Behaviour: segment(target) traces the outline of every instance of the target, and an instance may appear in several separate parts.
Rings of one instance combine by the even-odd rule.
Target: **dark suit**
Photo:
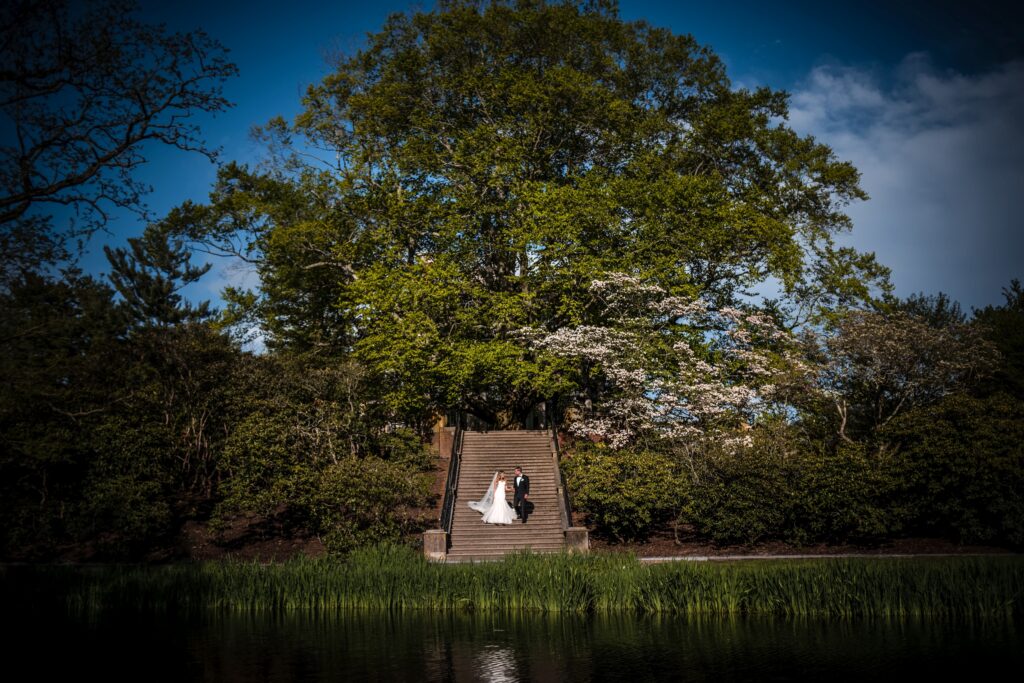
[[[514,507],[518,516],[522,517],[522,522],[526,523],[529,510],[531,504],[524,498],[530,491],[529,477],[523,474],[519,477],[513,476],[512,480],[514,489]]]

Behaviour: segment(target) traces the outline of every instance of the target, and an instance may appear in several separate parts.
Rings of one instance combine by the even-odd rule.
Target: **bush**
[[[256,412],[241,420],[227,440],[219,466],[224,478],[220,488],[223,498],[216,514],[220,516],[241,511],[270,515],[282,505],[302,505],[302,501],[315,486],[321,464],[316,462],[316,454],[309,451],[295,433],[296,412],[287,410],[266,413]]]
[[[416,473],[403,463],[396,463],[373,457],[363,459],[350,457],[329,466],[321,475],[316,492],[312,498],[312,517],[328,551],[340,553],[387,540],[398,540],[402,534],[412,529],[417,522],[408,513],[409,506],[428,504],[429,494],[429,476]]]
[[[698,532],[719,543],[750,543],[782,534],[801,486],[800,478],[799,451],[789,452],[785,444],[758,438],[752,446],[712,446],[708,448],[700,472],[687,490],[688,494],[683,504],[680,520],[692,524]]]
[[[919,531],[946,535],[965,543],[1007,543],[1018,547],[1024,545],[1024,425],[1024,402],[1007,394],[995,394],[985,398],[953,395],[930,407],[914,410],[892,422],[883,435],[898,445],[900,463],[907,486],[906,498],[913,509]]]
[[[898,480],[892,463],[869,453],[864,446],[841,443],[836,446],[808,441],[802,438],[794,427],[783,424],[768,424],[757,427],[751,434],[751,443],[744,445],[713,445],[708,448],[683,507],[681,520],[693,524],[699,533],[718,543],[751,543],[771,539],[781,539],[800,544],[815,542],[874,541],[899,533],[910,512],[897,500]]]
[[[69,528],[78,540],[95,542],[98,552],[108,557],[136,556],[170,533],[173,520],[171,501],[172,481],[167,462],[169,445],[172,441],[167,428],[156,422],[134,424],[118,417],[109,417],[100,424],[93,434],[96,457],[90,464],[83,485],[81,498],[71,511]]]
[[[681,499],[684,479],[679,476],[671,459],[661,454],[643,450],[613,450],[597,445],[586,445],[576,450],[562,465],[574,508],[587,514],[591,522],[597,529],[610,535],[620,542],[646,539],[654,525],[664,522],[677,510]]]
[[[792,524],[787,533],[788,540],[873,543],[901,534],[913,514],[901,493],[902,485],[899,476],[899,463],[891,458],[873,453],[864,445],[839,442],[835,447],[825,444],[817,444],[817,451],[803,458],[801,469],[801,490],[795,499]]]
[[[221,463],[225,476],[221,489],[224,498],[217,511],[218,518],[237,512],[252,512],[286,521],[294,529],[320,536],[329,551],[340,553],[374,542],[396,539],[415,524],[407,510],[429,503],[429,475],[424,475],[426,446],[419,439],[404,433],[395,434],[388,441],[387,459],[374,456],[359,457],[352,455],[341,430],[333,435],[323,426],[332,424],[300,406],[279,406],[248,415],[227,440]]]

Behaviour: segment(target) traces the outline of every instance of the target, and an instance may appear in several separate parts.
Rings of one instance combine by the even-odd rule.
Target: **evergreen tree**
[[[184,239],[171,234],[164,222],[148,226],[141,237],[129,238],[129,249],[103,247],[112,269],[110,279],[119,294],[124,298],[127,309],[136,325],[144,327],[170,327],[189,322],[199,322],[211,316],[208,300],[194,305],[183,297],[179,290],[200,279],[212,267],[209,263],[198,267],[191,265],[191,252],[187,250]]]

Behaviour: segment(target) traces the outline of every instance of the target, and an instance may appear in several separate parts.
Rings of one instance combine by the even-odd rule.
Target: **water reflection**
[[[475,658],[473,670],[480,679],[489,683],[516,683],[520,680],[517,670],[517,662],[514,652],[510,647],[495,645],[485,645]]]
[[[892,680],[915,676],[959,676],[977,678],[1024,668],[1024,638],[1017,628],[1007,623],[843,622],[734,619],[690,620],[666,617],[640,618],[624,615],[576,618],[541,615],[446,614],[367,614],[319,616],[308,614],[183,618],[112,614],[91,622],[22,615],[10,644],[14,668],[28,663],[35,677],[98,675],[110,679],[253,681],[323,680],[410,681],[562,681],[649,680],[721,681],[764,680]],[[50,645],[50,657],[31,657],[41,642]]]

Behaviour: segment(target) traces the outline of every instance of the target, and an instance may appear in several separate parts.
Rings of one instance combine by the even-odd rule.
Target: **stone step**
[[[560,514],[558,507],[554,503],[538,505],[536,503],[530,511],[529,515],[531,519],[543,519],[549,517],[553,519],[558,518]],[[472,521],[481,519],[483,513],[467,507],[455,510],[455,521]]]
[[[564,539],[564,534],[560,532],[541,534],[534,534],[529,536],[521,535],[517,537],[510,535],[499,538],[459,537],[452,539],[452,547],[456,550],[476,549],[483,547],[490,547],[499,548],[508,546],[546,543],[550,544],[561,545]]]
[[[485,431],[467,430],[463,432],[464,438],[478,438],[485,437],[490,439],[507,438],[529,437],[540,438],[538,437],[550,438],[550,433],[546,430],[503,430]]]
[[[504,451],[512,451],[518,449],[535,454],[551,454],[551,450],[549,445],[545,443],[535,442],[515,442],[510,441],[498,443],[470,442],[464,442],[462,452],[473,451],[477,452]]]
[[[545,505],[543,506],[535,506],[529,514],[529,519],[538,521],[549,518],[552,519],[560,519],[560,513],[557,507],[553,505]],[[463,510],[457,510],[454,521],[461,522],[470,522],[481,521],[483,513],[467,508]]]
[[[493,468],[490,467],[477,471],[463,469],[459,473],[460,484],[467,479],[471,479],[483,481],[487,483],[493,482],[494,472]],[[531,482],[531,484],[536,481],[555,481],[554,467],[552,465],[542,470],[538,468],[525,471]],[[506,482],[508,486],[513,486],[512,477],[506,473]]]
[[[560,547],[564,546],[564,536],[558,535],[552,535],[544,538],[500,539],[494,539],[490,541],[474,540],[453,540],[449,552],[476,552],[482,550],[490,550],[499,551],[503,549],[518,548],[530,546]]]
[[[506,469],[492,462],[474,463],[463,463],[459,470],[460,477],[471,476],[484,477],[489,479],[493,477],[496,471],[505,471],[506,479],[510,483],[515,475],[510,469]],[[546,463],[522,464],[523,472],[532,480],[538,477],[554,477],[554,463]]]
[[[524,546],[484,549],[477,549],[457,551],[449,551],[448,558],[454,559],[476,557],[500,557],[513,551],[519,551],[528,550],[538,553],[558,553],[563,551],[565,547],[561,545],[553,546],[541,546]]]
[[[488,465],[496,469],[505,469],[510,473],[518,466],[524,467],[524,471],[529,467],[546,467],[554,464],[554,458],[538,456],[530,459],[520,457],[514,454],[510,455],[492,454],[463,454],[461,464],[481,466]]]
[[[551,450],[550,433],[544,430],[520,431],[464,432],[455,506],[450,537],[449,557],[460,561],[478,558],[498,559],[511,550],[533,549],[537,552],[560,552],[564,545],[564,532],[559,507],[557,461]],[[532,490],[530,498],[535,507],[525,524],[518,520],[509,525],[495,525],[483,523],[479,512],[468,507],[467,503],[482,498],[496,470],[504,470],[508,478],[513,477],[515,466],[520,466],[530,477]]]
[[[563,538],[552,537],[545,539],[510,541],[487,543],[478,543],[471,546],[466,544],[460,548],[453,547],[449,552],[452,553],[463,553],[498,552],[509,549],[532,547],[541,548],[550,548],[554,549],[564,547]]]
[[[516,449],[520,449],[538,454],[543,453],[551,454],[550,444],[538,441],[507,441],[495,442],[473,441],[464,441],[462,445],[464,452],[468,450],[481,451],[501,450],[506,451]]]
[[[462,523],[461,528],[452,527],[452,538],[461,536],[464,532],[477,534],[484,533],[498,533],[501,529],[505,533],[519,533],[507,530],[514,527],[528,528],[537,531],[550,528],[561,530],[561,519],[557,516],[549,516],[539,517],[531,513],[526,524],[522,524],[519,520],[515,520],[510,526],[488,524],[484,522],[480,518],[455,520]]]
[[[460,452],[462,455],[471,454],[497,454],[517,456],[515,455],[538,457],[543,456],[548,457],[552,457],[551,451],[545,446],[540,446],[532,444],[510,445],[501,446],[487,445],[475,445],[465,444]]]
[[[481,487],[481,492],[489,486],[493,480],[493,474],[471,473],[464,473],[459,476],[458,488],[464,491],[467,490],[466,484],[475,484]],[[543,475],[529,475],[530,479],[531,488],[535,485],[547,485],[554,482],[553,476],[550,472]]]
[[[458,552],[452,551],[448,552],[448,557],[454,559],[473,557],[500,557],[511,552],[528,550],[537,553],[558,553],[564,550],[564,546],[522,546],[520,547],[511,547],[500,549],[484,549]]]
[[[491,479],[494,475],[497,468],[491,463],[475,464],[465,463],[460,469],[459,475],[462,477],[470,476]],[[548,463],[546,464],[537,464],[531,467],[523,466],[524,473],[532,480],[538,477],[549,477],[554,478],[554,463]],[[506,471],[506,480],[511,482],[515,475],[510,472]]]
[[[532,513],[528,515],[527,525],[534,527],[540,527],[548,523],[555,525],[561,523],[560,515],[553,512],[546,513]],[[460,517],[453,521],[461,523],[462,527],[458,528],[453,527],[452,533],[457,534],[466,529],[476,527],[482,529],[492,528],[499,525],[489,525],[482,521],[482,516],[477,514],[475,517]]]
[[[551,449],[551,443],[549,439],[545,438],[512,438],[492,439],[484,437],[476,438],[464,438],[462,444],[464,448],[469,447],[507,447],[519,445],[527,445],[535,448],[547,450]]]
[[[510,441],[498,443],[468,442],[464,442],[462,452],[473,451],[479,452],[502,451],[509,452],[507,451],[521,450],[525,453],[540,454],[551,454],[550,444],[536,442],[515,442]]]
[[[535,515],[530,514],[526,524],[515,518],[511,525],[498,525],[486,523],[479,519],[473,520],[460,520],[464,522],[461,529],[452,528],[452,538],[461,537],[464,533],[476,535],[497,534],[517,534],[521,535],[555,529],[561,533],[560,518],[552,517],[538,519]]]
[[[494,476],[496,470],[502,470],[491,463],[485,463],[481,464],[471,463],[465,463],[460,469],[459,473],[460,477],[472,476],[490,479]],[[554,478],[554,463],[548,463],[546,464],[538,464],[528,467],[524,464],[523,467],[523,472],[532,480],[538,477],[549,477]],[[511,482],[515,475],[506,470],[506,480]]]
[[[522,467],[527,474],[530,468],[551,466],[554,462],[553,458],[547,457],[539,457],[531,459],[523,458],[517,455],[485,454],[463,454],[460,464],[464,466],[472,465],[481,467],[488,466],[499,470],[504,469],[507,473],[511,474],[517,466]]]
[[[453,546],[468,544],[480,545],[484,544],[525,543],[545,541],[562,542],[564,534],[560,527],[553,526],[543,529],[535,529],[535,522],[531,521],[524,525],[517,522],[503,529],[504,533],[475,534],[467,530],[459,534],[453,534],[451,541]],[[530,530],[521,532],[513,531],[513,527]]]
[[[468,455],[464,454],[460,464],[464,466],[476,466],[481,467],[488,466],[499,470],[503,469],[510,474],[517,466],[522,467],[528,474],[529,468],[548,467],[554,464],[554,459],[549,457],[530,459],[523,458],[512,455],[506,457],[491,455]]]
[[[536,519],[534,515],[529,515],[527,524],[515,519],[511,525],[497,525],[484,523],[480,520],[470,521],[460,529],[453,529],[451,538],[460,538],[466,535],[472,535],[476,537],[490,535],[516,535],[520,536],[550,531],[554,530],[562,534],[559,518]]]

